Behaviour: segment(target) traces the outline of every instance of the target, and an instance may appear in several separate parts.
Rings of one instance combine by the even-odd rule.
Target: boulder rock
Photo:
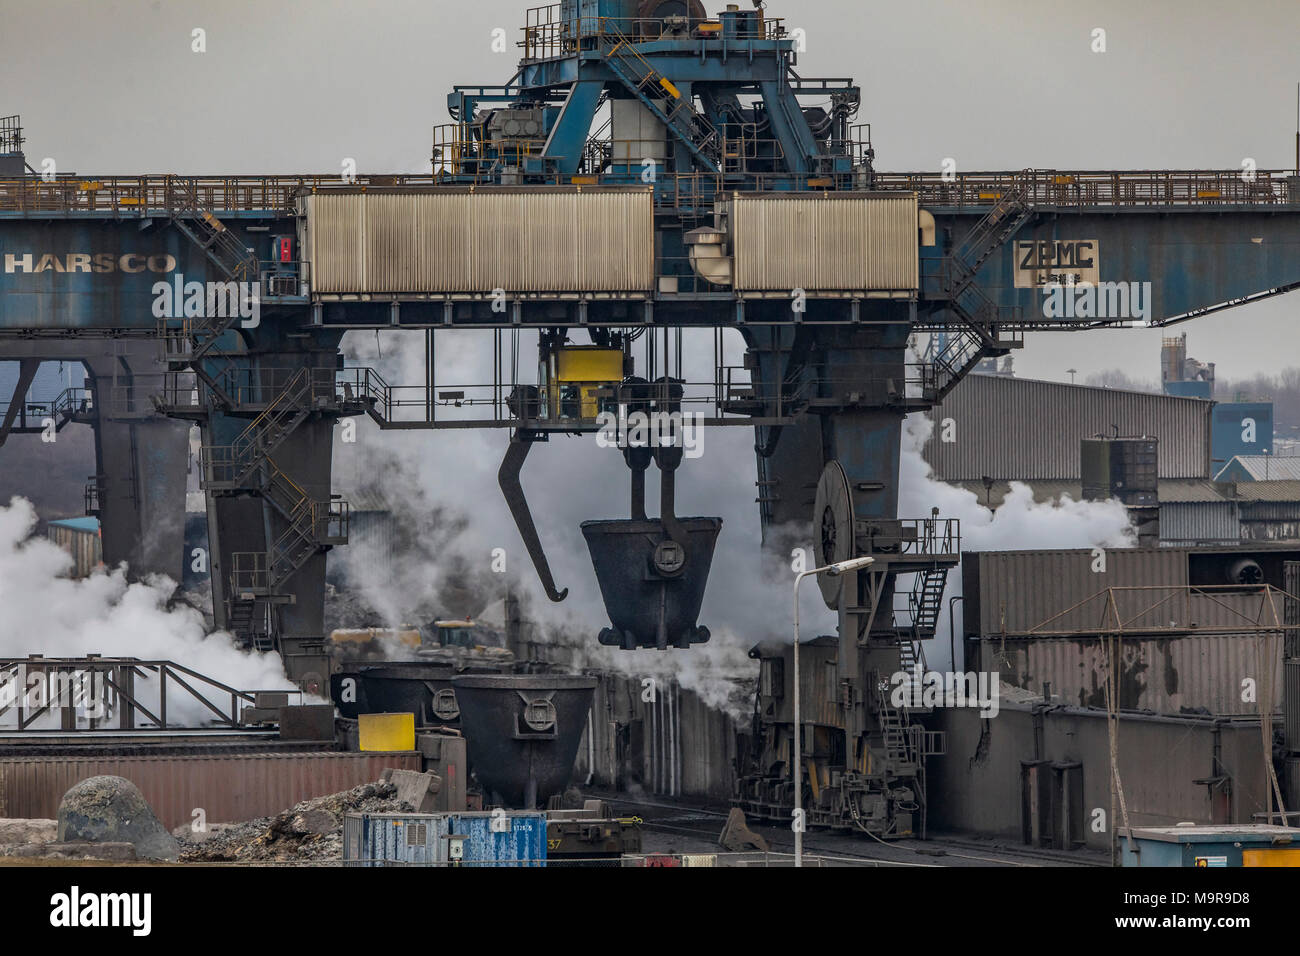
[[[95,776],[79,782],[65,794],[59,808],[57,838],[60,843],[130,843],[141,859],[176,861],[179,857],[179,846],[175,838],[163,827],[139,789],[130,780],[115,776]]]

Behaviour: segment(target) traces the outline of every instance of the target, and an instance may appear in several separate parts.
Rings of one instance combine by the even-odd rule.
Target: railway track
[[[831,863],[908,867],[979,866],[1038,867],[1105,867],[1106,861],[1090,853],[1072,853],[984,843],[940,834],[928,840],[884,841],[866,834],[842,834],[815,830],[804,834],[804,855],[819,857]],[[599,794],[618,809],[630,808],[640,817],[646,830],[671,836],[692,838],[714,846],[728,812],[704,806],[637,799],[627,795]],[[791,856],[794,851],[794,837],[787,829],[773,825],[751,823],[749,828],[764,838],[773,852]]]

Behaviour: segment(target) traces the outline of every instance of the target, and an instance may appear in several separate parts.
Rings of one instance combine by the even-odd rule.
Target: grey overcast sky
[[[509,78],[518,52],[492,53],[492,30],[505,27],[514,41],[530,2],[515,0],[0,0],[0,114],[22,114],[31,160],[54,157],[61,171],[92,173],[337,173],[344,157],[355,157],[361,172],[427,171],[432,125],[446,121],[445,94],[456,83],[500,84]],[[798,67],[805,76],[856,76],[865,91],[860,121],[871,123],[881,170],[936,170],[948,156],[963,170],[1018,168],[1236,168],[1249,156],[1263,169],[1293,167],[1297,83],[1300,79],[1300,0],[909,0],[903,4],[855,0],[769,0],[768,13],[806,30],[808,47]],[[1185,324],[1192,356],[1218,363],[1221,378],[1300,365],[1294,319],[1300,304],[1300,293]],[[1016,359],[1019,374],[1055,380],[1112,367],[1157,380],[1160,331],[1125,330],[1083,334],[1039,333]],[[1106,29],[1107,53],[1092,53],[1092,30]],[[191,52],[193,29],[206,30],[207,53]]]

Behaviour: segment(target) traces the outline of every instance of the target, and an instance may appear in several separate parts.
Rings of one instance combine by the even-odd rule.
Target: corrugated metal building
[[[1258,564],[1263,582],[1284,589],[1287,563],[1300,561],[1300,548],[1115,549],[1100,555],[1088,550],[966,553],[962,565],[964,595],[963,628],[968,666],[1000,672],[1005,682],[1038,693],[1047,682],[1054,697],[1078,706],[1104,706],[1105,653],[1098,635],[1108,632],[1116,619],[1123,622],[1119,698],[1121,708],[1171,714],[1189,710],[1224,715],[1248,715],[1258,712],[1254,700],[1242,700],[1243,680],[1252,680],[1260,698],[1280,710],[1282,685],[1280,631],[1264,637],[1250,630],[1256,621],[1263,625],[1284,619],[1283,599],[1254,588],[1227,586],[1239,561],[1250,560]]]
[[[1161,540],[1169,544],[1189,545],[1237,542],[1283,542],[1300,541],[1300,481],[1264,481],[1184,483],[1160,483]]]
[[[1042,812],[1042,805],[1027,800],[1027,771],[1036,764],[1052,773],[1063,767],[1077,767],[1079,821],[1092,822],[1094,809],[1111,807],[1110,738],[1104,711],[1057,707],[1036,711],[1026,704],[1005,704],[995,720],[981,720],[977,711],[961,708],[940,708],[933,717],[935,728],[946,732],[948,756],[928,762],[930,826],[935,829],[976,831],[1019,841],[1027,831],[1051,829],[1046,821],[1031,829],[1032,816]],[[1185,821],[1204,823],[1250,823],[1254,813],[1265,811],[1268,788],[1259,720],[1216,720],[1182,717],[1129,715],[1121,723],[1117,753],[1129,821],[1135,826],[1172,825]],[[1109,846],[1113,830],[1083,825],[1074,833],[1085,845],[1101,851]],[[1203,781],[1221,771],[1228,779],[1225,786],[1206,786]],[[1054,801],[1054,813],[1060,817],[1064,800]]]
[[[345,490],[342,495],[349,504],[349,537],[347,545],[337,549],[328,566],[329,580],[337,586],[346,586],[349,569],[356,571],[353,562],[365,562],[367,575],[372,579],[381,580],[394,574],[398,561],[414,547],[407,529],[403,528],[392,510],[392,502],[374,487],[358,490]]]
[[[998,376],[970,375],[942,403],[927,414],[937,426],[923,453],[939,480],[980,482],[985,476],[998,480],[1034,481],[1039,480],[1079,481],[1082,475],[1080,441],[1099,434],[1146,435],[1159,438],[1159,474],[1160,478],[1207,479],[1211,465],[1211,401]]]

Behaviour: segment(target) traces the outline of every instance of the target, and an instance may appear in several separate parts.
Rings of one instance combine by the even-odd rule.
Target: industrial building
[[[938,480],[968,484],[985,482],[1081,482],[1080,441],[1097,436],[1153,436],[1160,440],[1159,479],[1206,480],[1211,479],[1212,436],[1212,403],[1204,400],[1000,376],[972,375],[963,380],[943,402],[927,413],[935,427],[923,453]]]
[[[1035,501],[1085,500],[1083,443],[1097,436],[1151,436],[1158,439],[1158,536],[1165,545],[1226,544],[1239,541],[1300,541],[1300,470],[1291,469],[1292,459],[1265,455],[1233,457],[1227,467],[1216,470],[1216,447],[1256,425],[1250,416],[1260,414],[1260,436],[1271,436],[1271,420],[1249,404],[1217,404],[1204,399],[1021,379],[1009,376],[970,375],[930,415],[935,427],[923,453],[936,478],[971,492],[986,508],[1000,508],[1015,481],[1031,486]]]

